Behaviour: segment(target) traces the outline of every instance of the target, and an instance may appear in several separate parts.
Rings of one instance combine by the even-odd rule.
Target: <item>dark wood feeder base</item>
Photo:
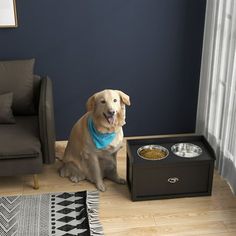
[[[132,139],[127,140],[127,181],[131,194],[132,201],[170,198],[183,197],[205,196],[210,195],[211,196],[215,155],[213,150],[207,141],[204,136],[194,135],[188,136],[169,136],[164,138]],[[165,159],[159,160],[147,160],[140,157],[137,152],[140,147],[145,145],[161,145],[169,150],[169,154]],[[178,143],[191,143],[198,146],[202,149],[202,153],[198,157],[190,158],[179,157],[171,151],[171,147]]]

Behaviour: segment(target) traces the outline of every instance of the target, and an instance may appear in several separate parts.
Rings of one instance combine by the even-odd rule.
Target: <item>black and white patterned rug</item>
[[[68,193],[70,192],[48,194],[25,196],[16,196],[0,197],[0,235],[5,236],[76,236],[104,235],[101,223],[100,223],[98,214],[99,194],[97,191],[84,191],[82,192],[78,192]]]

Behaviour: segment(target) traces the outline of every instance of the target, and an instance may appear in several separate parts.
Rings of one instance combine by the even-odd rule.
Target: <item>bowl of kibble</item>
[[[147,145],[140,147],[137,151],[138,156],[146,160],[161,160],[165,158],[169,155],[169,151],[164,147],[159,145]]]

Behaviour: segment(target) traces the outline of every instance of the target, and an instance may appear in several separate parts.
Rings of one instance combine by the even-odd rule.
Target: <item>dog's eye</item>
[[[117,102],[117,99],[114,99],[113,102]]]
[[[101,103],[104,104],[107,102],[105,100],[101,100]]]

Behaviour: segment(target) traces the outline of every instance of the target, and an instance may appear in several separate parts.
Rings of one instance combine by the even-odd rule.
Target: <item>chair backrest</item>
[[[13,93],[13,97],[12,110],[15,115],[31,115],[35,112],[34,105],[34,98],[33,91],[34,93],[33,77],[34,65],[35,59],[28,59],[26,60],[0,61],[0,94],[12,92]]]

